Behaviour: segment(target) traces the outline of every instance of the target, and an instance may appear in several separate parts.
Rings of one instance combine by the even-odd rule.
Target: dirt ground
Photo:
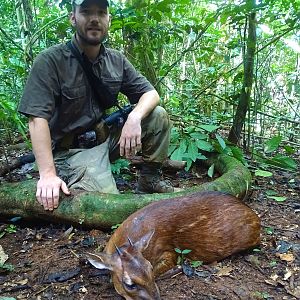
[[[205,299],[209,300],[222,299],[283,299],[287,300],[300,299],[300,180],[291,173],[276,171],[273,176],[268,178],[258,177],[253,181],[252,194],[245,201],[260,217],[262,222],[261,243],[259,248],[241,254],[235,255],[218,263],[193,268],[188,264],[178,273],[171,277],[157,281],[161,294],[161,298],[165,300],[182,299]],[[0,224],[0,263],[4,253],[9,257],[0,269],[0,300],[9,299],[92,299],[121,299],[114,290],[109,275],[95,269],[81,257],[86,252],[101,251],[109,237],[110,233],[97,230],[86,230],[82,228],[75,228],[61,224],[52,224],[40,222],[34,223],[28,223],[18,219],[6,220],[1,219]],[[191,173],[181,172],[169,177],[176,186],[183,187],[203,182],[205,175],[203,170],[194,169]],[[118,180],[120,187],[134,185],[123,180]],[[281,198],[272,198],[276,191],[278,196],[286,197],[285,201]],[[12,177],[3,177],[1,181],[14,178],[14,172]]]

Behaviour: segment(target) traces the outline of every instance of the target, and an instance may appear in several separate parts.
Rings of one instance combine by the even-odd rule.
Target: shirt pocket
[[[64,87],[62,90],[62,101],[61,110],[64,115],[74,116],[75,115],[82,114],[84,105],[86,102],[86,87],[87,86],[84,85],[77,87]]]
[[[114,98],[113,100],[116,100],[121,89],[122,81],[122,77],[102,77],[102,80],[104,85],[110,92]]]

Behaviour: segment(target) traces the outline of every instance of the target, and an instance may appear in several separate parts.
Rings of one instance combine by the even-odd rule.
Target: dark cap
[[[87,1],[85,0],[72,0],[72,4],[78,5],[79,6],[83,4],[83,2]],[[109,4],[107,0],[98,0],[96,1],[102,4],[106,4],[104,5],[109,6]]]

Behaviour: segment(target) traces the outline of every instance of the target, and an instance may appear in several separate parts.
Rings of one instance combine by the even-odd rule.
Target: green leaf
[[[293,159],[290,157],[285,156],[281,155],[276,155],[276,156],[268,160],[268,163],[285,169],[292,170],[297,170],[298,168],[297,162]]]
[[[246,162],[243,155],[243,151],[238,147],[234,146],[231,146],[229,147],[232,153],[233,157],[245,164]]]
[[[273,152],[278,149],[280,142],[281,144],[282,138],[281,136],[276,136],[267,141],[265,143],[266,148],[265,149],[265,153],[269,153]]]
[[[294,154],[296,151],[293,147],[286,145],[283,147],[288,155]]]
[[[206,156],[200,153],[198,153],[197,159],[201,160],[205,160],[208,158]]]
[[[278,202],[282,202],[286,200],[288,198],[283,196],[282,197],[278,196],[269,196],[267,197],[273,199]]]
[[[210,178],[212,178],[214,174],[214,164],[212,164],[209,168],[207,173]]]
[[[14,233],[18,230],[17,229],[16,225],[10,224],[5,228],[5,231],[8,233]]]
[[[202,265],[203,265],[203,261],[191,261],[191,266],[192,268],[196,268]]]
[[[266,190],[266,195],[271,196],[273,196],[277,195],[277,191],[271,190]]]
[[[174,252],[181,254],[183,252],[178,248],[173,249],[176,251]]]
[[[192,164],[192,160],[188,158],[187,157],[186,162],[187,163],[185,169],[187,171],[191,168]]]
[[[183,159],[183,153],[182,153],[180,148],[177,148],[172,154],[170,158],[172,160],[177,160],[182,161]]]
[[[267,171],[261,170],[256,170],[255,172],[255,176],[268,177],[269,177],[273,176],[273,173]]]
[[[269,235],[273,234],[274,232],[274,228],[272,227],[266,227],[265,230],[265,232]]]
[[[118,159],[112,163],[111,164],[111,170],[113,174],[120,174],[122,170],[127,170],[129,166],[129,161],[126,159],[120,159],[122,158]]]
[[[190,136],[196,140],[206,140],[208,137],[208,135],[198,132],[193,132],[189,134]]]
[[[178,146],[174,144],[170,144],[169,147],[168,152],[168,156],[170,156],[174,151],[177,147]]]
[[[182,252],[183,255],[185,255],[193,251],[189,249],[184,249]]]
[[[216,138],[218,141],[220,145],[223,150],[226,148],[226,144],[222,137],[220,135],[216,134]]]
[[[191,141],[188,146],[188,151],[189,157],[194,163],[198,157],[198,149],[196,143],[193,141]]]
[[[212,125],[200,125],[198,126],[206,131],[211,133],[212,132],[218,129],[220,126]]]
[[[213,147],[212,144],[206,141],[202,140],[196,140],[196,144],[199,149],[202,150],[209,152],[212,152],[213,151]]]

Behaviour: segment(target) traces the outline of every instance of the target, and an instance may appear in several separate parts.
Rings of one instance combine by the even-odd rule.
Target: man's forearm
[[[32,117],[29,121],[29,128],[32,144],[33,149],[38,167],[41,178],[48,175],[56,175],[56,172],[53,157],[51,145],[51,139],[49,127],[47,120],[42,118]]]
[[[150,114],[159,103],[159,96],[155,89],[144,94],[143,95],[139,100],[139,101],[133,110],[129,115],[129,117],[132,116],[137,116],[142,120]]]

